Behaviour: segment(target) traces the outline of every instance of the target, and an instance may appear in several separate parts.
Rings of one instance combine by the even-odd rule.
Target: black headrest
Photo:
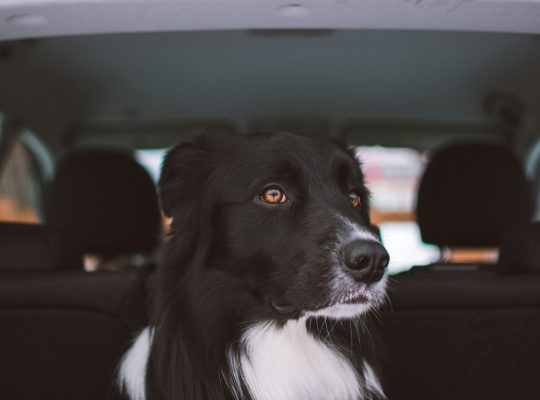
[[[82,252],[78,246],[66,236],[59,233],[46,226],[21,224],[4,223],[0,223],[0,269],[17,271],[26,270],[71,269],[83,270],[82,261]]]
[[[153,183],[147,172],[128,154],[118,152],[101,150],[86,150],[68,156],[59,166],[50,193],[50,224],[74,235],[82,244],[84,252],[111,256],[126,253],[148,252],[154,249],[157,244],[160,233],[161,220],[156,191]]]
[[[456,144],[445,148],[435,153],[422,178],[419,189],[417,203],[417,219],[423,240],[428,243],[447,246],[462,247],[487,247],[498,246],[503,233],[513,226],[530,221],[532,207],[528,184],[520,163],[507,148],[496,144],[475,143],[471,144]]]
[[[508,231],[502,238],[499,255],[499,266],[503,272],[509,273],[520,272],[533,272],[540,273],[540,223],[530,223],[517,226]]]

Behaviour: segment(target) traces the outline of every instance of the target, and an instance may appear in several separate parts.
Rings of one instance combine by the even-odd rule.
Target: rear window
[[[162,160],[166,153],[166,149],[140,149],[135,151],[135,157],[136,161],[144,167],[153,179],[156,184],[158,180],[160,173],[161,168]]]
[[[437,246],[429,245],[422,242],[416,219],[415,211],[418,186],[428,160],[427,153],[410,148],[374,147],[357,147],[358,156],[362,162],[367,184],[371,192],[371,208],[372,222],[379,227],[383,242],[391,257],[389,268],[389,273],[398,273],[409,269],[413,266],[430,264],[440,259],[440,251]]]

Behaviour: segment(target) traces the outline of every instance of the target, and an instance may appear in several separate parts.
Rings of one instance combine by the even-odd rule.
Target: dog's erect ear
[[[201,199],[203,188],[211,172],[212,164],[212,153],[214,152],[212,144],[212,137],[215,135],[205,134],[197,137],[193,141],[178,144],[168,151],[163,161],[161,175],[158,184],[158,190],[161,206],[164,214],[170,217],[174,216],[174,211],[184,206],[185,207],[195,203]]]
[[[345,142],[340,139],[333,138],[331,141],[333,143],[343,150],[345,152],[351,155],[358,167],[361,168],[361,161],[358,157],[356,153],[356,148],[355,150],[354,146],[349,145]]]

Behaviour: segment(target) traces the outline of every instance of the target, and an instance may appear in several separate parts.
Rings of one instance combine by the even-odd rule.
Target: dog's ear
[[[347,153],[352,157],[360,169],[361,166],[361,160],[358,158],[355,147],[347,144],[347,143],[340,139],[336,138],[332,138],[331,141],[334,144],[346,153]]]
[[[212,154],[214,151],[211,144],[213,138],[208,133],[197,137],[191,141],[178,144],[170,149],[165,156],[162,166],[161,175],[158,184],[158,190],[159,198],[162,210],[165,215],[173,218],[176,210],[188,206],[195,203],[201,199],[204,186],[211,173],[212,165]]]
[[[168,237],[177,240],[175,246],[165,247],[179,255],[183,254],[192,259],[191,265],[202,265],[208,252],[212,228],[210,220],[217,197],[212,195],[213,179],[213,171],[218,164],[219,156],[222,151],[222,144],[226,139],[223,134],[206,133],[196,137],[191,141],[179,144],[170,149],[164,159],[160,179],[158,183],[158,193],[163,213],[167,216],[172,218],[171,228]],[[161,257],[170,257],[166,252],[162,252]]]
[[[341,149],[346,153],[350,155],[355,164],[361,173],[363,171],[362,166],[362,161],[358,156],[356,148],[347,144],[343,141],[339,139],[331,139],[332,144],[333,143]]]

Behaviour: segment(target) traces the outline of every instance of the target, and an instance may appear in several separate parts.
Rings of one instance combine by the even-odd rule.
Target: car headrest
[[[540,273],[540,223],[530,223],[517,226],[511,229],[503,236],[499,252],[499,265],[501,272],[508,273],[531,272]]]
[[[503,233],[513,226],[530,221],[532,206],[528,183],[519,162],[508,149],[500,145],[484,143],[453,144],[435,153],[425,172],[420,184],[417,201],[417,220],[424,242],[445,246],[462,247],[491,247],[499,245]]]
[[[156,247],[160,235],[161,219],[155,187],[148,173],[128,154],[119,152],[102,150],[86,150],[69,155],[58,167],[56,177],[52,184],[50,194],[49,220],[51,225],[74,235],[82,244],[84,252],[109,256],[131,253],[142,253],[151,251]]]
[[[0,223],[0,270],[22,271],[22,270],[83,269],[82,252],[75,242],[66,236],[59,233],[46,226],[9,223]]]

